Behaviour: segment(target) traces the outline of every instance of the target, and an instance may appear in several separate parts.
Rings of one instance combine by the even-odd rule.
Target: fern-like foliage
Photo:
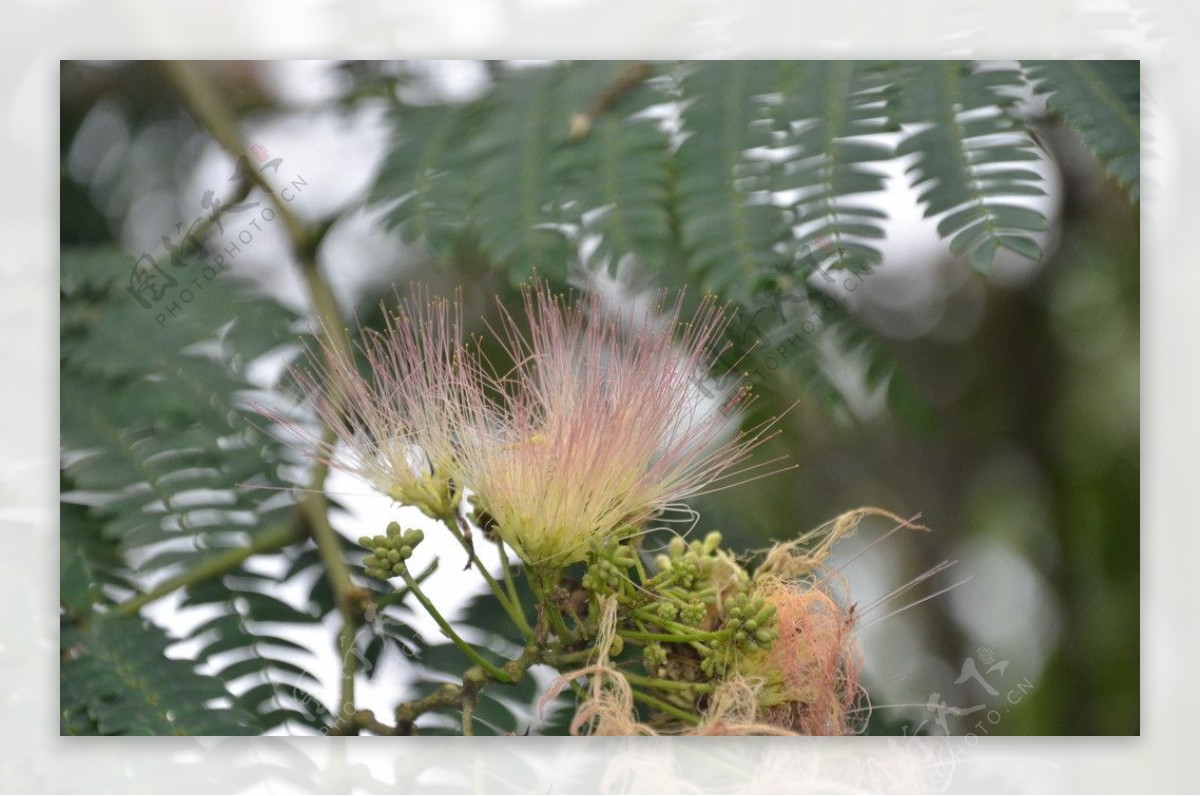
[[[589,236],[598,243],[595,260],[615,267],[625,255],[634,255],[642,264],[656,264],[674,256],[668,194],[670,177],[670,140],[658,119],[636,112],[656,106],[664,100],[657,82],[644,80],[591,121],[586,136],[560,139],[553,155],[553,169],[563,194],[562,206],[567,218],[576,226],[578,236]],[[580,98],[595,97],[616,81],[626,78],[629,68],[613,63],[603,62],[568,71],[563,90],[563,105],[572,115],[587,111]]]
[[[959,62],[929,61],[905,67],[907,74],[899,93],[897,122],[920,126],[899,145],[897,154],[916,156],[909,170],[928,216],[941,216],[937,232],[949,240],[952,254],[969,254],[972,265],[982,272],[989,270],[1000,247],[1033,259],[1041,258],[1042,251],[1033,233],[1044,231],[1047,221],[1041,213],[1013,202],[1014,197],[1043,195],[1040,173],[1026,166],[1041,159],[1035,143],[1023,124],[1011,112],[1022,77],[1018,70],[986,67]]]
[[[66,623],[61,631],[63,662],[61,668],[61,732],[65,735],[248,735],[262,732],[258,717],[234,705],[221,680],[195,672],[192,662],[169,658],[166,650],[172,642],[162,630],[136,617],[100,617],[86,627]]]
[[[129,274],[129,258],[113,250],[64,251],[62,261],[63,309],[61,387],[62,444],[66,451],[84,453],[66,468],[79,490],[106,495],[102,508],[113,518],[105,524],[105,534],[119,541],[122,551],[133,555],[139,571],[151,572],[173,564],[190,563],[246,543],[257,529],[282,521],[291,508],[270,489],[288,486],[275,473],[264,435],[253,429],[241,396],[252,386],[237,371],[262,354],[288,340],[294,319],[274,302],[242,296],[227,273],[212,279],[175,317],[157,318],[166,311],[145,310],[123,288]],[[235,322],[232,310],[235,301],[246,301]]]
[[[1045,219],[1013,199],[1042,193],[1040,174],[1027,166],[1042,157],[1015,104],[1027,78],[1021,69],[965,62],[709,62],[649,68],[652,76],[609,97],[624,75],[617,64],[584,62],[504,70],[486,96],[465,104],[400,109],[395,116],[396,143],[380,170],[371,201],[392,204],[388,219],[411,240],[423,238],[442,254],[462,237],[477,239],[482,251],[519,281],[533,272],[553,278],[564,275],[562,260],[576,254],[567,244],[573,234],[596,233],[606,260],[634,253],[650,268],[681,267],[683,276],[740,302],[776,286],[781,275],[803,280],[815,266],[865,270],[879,263],[885,213],[870,198],[886,186],[879,164],[896,156],[914,155],[913,176],[929,215],[942,217],[939,229],[955,253],[970,253],[974,265],[985,270],[1000,247],[1038,258],[1035,236]],[[607,98],[583,135],[572,136],[572,118]]]
[[[1128,192],[1134,203],[1140,200],[1140,69],[1137,61],[1023,61],[1036,89],[1047,96],[1047,104],[1080,134],[1086,146],[1104,162],[1111,177]]]
[[[231,274],[220,273],[208,280],[197,270],[190,301],[171,294],[157,308],[145,309],[125,289],[132,260],[114,249],[64,250],[62,257],[61,422],[64,470],[62,606],[79,665],[62,668],[64,715],[71,715],[71,730],[174,731],[169,718],[151,722],[139,707],[123,726],[109,710],[103,726],[89,726],[79,717],[96,714],[96,705],[71,704],[72,695],[93,693],[91,687],[75,678],[93,676],[96,666],[123,666],[121,654],[138,663],[160,658],[167,641],[160,631],[133,632],[134,623],[116,618],[115,604],[172,577],[273,538],[290,568],[284,581],[312,566],[315,547],[307,538],[281,466],[287,461],[280,444],[263,433],[246,397],[253,386],[244,375],[248,364],[284,343],[297,341],[294,316],[272,301],[254,295]],[[186,589],[184,607],[201,606],[210,616],[186,636],[201,643],[196,660],[169,665],[174,678],[202,663],[217,675],[203,678],[205,693],[219,689],[230,707],[260,732],[290,721],[325,728],[333,717],[310,690],[315,680],[306,670],[310,652],[289,637],[288,627],[319,626],[336,601],[320,576],[303,604],[295,605],[280,597],[280,580],[240,566]],[[112,627],[128,635],[130,648],[114,646]],[[248,727],[240,717],[236,727],[226,722],[218,735]],[[189,730],[217,732],[216,726],[188,725]],[[118,694],[113,711],[133,702]],[[346,544],[346,560],[358,557]]]
[[[792,222],[797,228],[797,251],[810,257],[794,257],[791,262],[799,267],[793,277],[807,277],[805,266],[866,271],[883,259],[876,243],[884,237],[882,223],[887,214],[863,199],[886,188],[885,175],[876,165],[893,157],[892,146],[878,134],[891,131],[890,104],[896,94],[884,67],[876,62],[784,62],[778,66],[778,89],[772,114],[783,135],[781,143],[791,155],[781,164],[771,189],[791,195]]]
[[[470,230],[474,193],[464,175],[468,169],[467,148],[476,121],[472,109],[454,105],[409,109],[397,120],[395,137],[371,194],[371,200],[392,204],[384,222],[397,229],[405,241],[422,240],[439,258],[448,259],[460,238]]]
[[[569,263],[577,257],[577,242],[586,231],[600,232],[606,255],[636,253],[649,260],[658,254],[668,233],[663,200],[668,140],[658,127],[644,119],[626,119],[623,113],[662,98],[641,86],[597,122],[592,134],[576,141],[571,136],[571,118],[620,71],[620,65],[600,61],[573,68],[528,68],[511,70],[489,95],[472,103],[403,109],[395,118],[396,137],[370,196],[373,202],[390,204],[385,220],[408,240],[424,240],[436,255],[446,258],[466,240],[476,243],[517,282],[533,274],[563,280]]]
[[[709,290],[745,301],[758,289],[760,279],[781,269],[785,254],[776,246],[784,216],[769,192],[770,161],[752,156],[752,151],[769,145],[770,121],[764,117],[758,98],[770,88],[775,71],[769,62],[720,62],[684,71],[680,92],[687,103],[683,120],[687,136],[677,153],[676,208],[689,268]]]
[[[640,81],[627,82],[628,67],[610,63],[583,62],[500,69],[485,96],[467,103],[397,108],[395,144],[381,168],[370,200],[389,205],[388,220],[410,240],[424,239],[440,257],[468,244],[520,282],[533,273],[559,281],[589,239],[600,261],[612,265],[631,254],[666,283],[696,282],[755,313],[774,294],[802,294],[824,271],[868,271],[881,263],[886,214],[877,196],[887,187],[882,163],[903,156],[927,216],[935,218],[952,254],[966,256],[977,270],[987,273],[1001,248],[1037,260],[1046,219],[1027,200],[1045,193],[1037,162],[1046,157],[1028,129],[1020,100],[1032,82],[1106,163],[1117,180],[1137,194],[1136,69],[1129,64],[1030,62],[1026,65],[936,61],[928,62],[709,62],[649,65]],[[805,381],[820,382],[820,356],[794,357]],[[574,119],[587,110],[590,124],[572,136]],[[824,325],[835,336],[842,316],[836,313]]]

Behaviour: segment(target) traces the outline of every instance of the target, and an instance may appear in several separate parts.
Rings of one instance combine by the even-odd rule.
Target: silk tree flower
[[[432,298],[422,289],[414,289],[395,312],[386,313],[383,331],[366,330],[357,344],[368,368],[361,372],[355,358],[325,342],[320,356],[312,356],[312,373],[296,373],[297,382],[314,397],[317,416],[345,446],[308,435],[307,442],[321,461],[361,477],[397,502],[418,507],[429,516],[443,519],[456,510],[462,494],[453,481],[456,465],[456,440],[464,426],[463,408],[469,403],[462,395],[479,381],[470,377],[461,337],[461,310],[457,299]]]
[[[528,331],[501,307],[508,352],[516,364],[512,371],[495,380],[492,389],[506,397],[503,407],[483,400],[480,391],[471,391],[476,401],[469,411],[477,433],[465,436],[460,461],[462,478],[496,524],[497,533],[528,565],[553,570],[584,559],[591,545],[634,532],[639,525],[686,498],[719,488],[751,468],[744,465],[752,449],[764,439],[764,431],[733,434],[731,411],[745,401],[747,392],[732,384],[720,403],[707,400],[695,385],[708,374],[708,363],[729,319],[711,297],[703,299],[691,320],[681,320],[682,301],[632,312],[606,312],[597,295],[568,301],[540,286],[525,292],[524,308]]]

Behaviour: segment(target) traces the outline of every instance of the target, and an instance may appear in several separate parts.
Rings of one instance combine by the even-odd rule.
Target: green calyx
[[[415,483],[396,487],[388,492],[389,496],[401,504],[412,506],[417,508],[430,518],[440,520],[457,512],[462,499],[462,494],[452,479],[431,475]]]

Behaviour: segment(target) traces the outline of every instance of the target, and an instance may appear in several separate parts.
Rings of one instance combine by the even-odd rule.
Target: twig
[[[473,736],[473,714],[474,708],[477,698],[477,694],[472,693],[465,694],[462,700],[462,732],[463,736]]]
[[[371,710],[361,709],[342,717],[330,730],[327,734],[331,736],[357,735],[359,729],[365,729],[377,735],[385,736],[398,734],[395,728],[379,721]]]
[[[596,96],[586,109],[571,116],[569,138],[573,141],[579,141],[587,136],[596,119],[613,106],[622,98],[653,73],[653,67],[649,62],[639,61],[628,65],[621,70],[612,83]]]
[[[487,670],[479,666],[472,667],[463,674],[462,683],[446,683],[431,693],[419,699],[402,703],[395,708],[396,725],[395,735],[411,735],[415,733],[415,721],[424,714],[442,708],[456,708],[462,711],[466,700],[476,698],[479,692],[491,683],[510,685],[520,682],[533,664],[544,663],[554,666],[561,666],[576,662],[589,654],[590,650],[566,653],[560,653],[544,649],[535,644],[529,644],[519,657],[506,663],[503,668],[506,680],[498,680]]]
[[[330,356],[350,356],[350,347],[342,319],[331,289],[320,270],[316,258],[317,249],[329,228],[328,223],[314,230],[307,227],[276,194],[274,189],[261,172],[252,169],[247,172],[249,178],[270,197],[283,223],[306,284],[320,330],[330,345]],[[362,614],[361,591],[355,587],[342,556],[339,536],[328,521],[328,500],[323,490],[328,467],[318,464],[314,469],[309,495],[299,504],[316,544],[343,620],[342,634],[352,636]],[[235,117],[209,79],[191,63],[179,61],[162,62],[163,71],[178,90],[188,108],[225,151],[236,159],[247,151],[238,129]],[[353,712],[354,656],[350,656],[344,667],[340,712],[343,716]],[[332,433],[326,428],[323,433],[327,442],[332,442]],[[341,397],[333,394],[329,399],[336,404]]]
[[[191,586],[217,577],[235,569],[252,556],[278,550],[304,538],[306,534],[304,523],[297,517],[258,534],[248,546],[230,550],[209,558],[193,568],[161,583],[146,593],[130,599],[116,606],[113,610],[115,614],[125,616],[136,614],[142,607],[179,589]]]

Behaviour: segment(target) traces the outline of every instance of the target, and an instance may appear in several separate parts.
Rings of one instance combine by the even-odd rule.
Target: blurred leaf
[[[1041,250],[1032,234],[1046,229],[1046,219],[1038,212],[1012,202],[1015,197],[1044,194],[1040,173],[1024,165],[1041,159],[1036,143],[1012,110],[1023,76],[1018,70],[983,67],[962,62],[926,61],[904,66],[898,91],[896,123],[914,125],[914,129],[897,148],[897,155],[915,155],[914,164],[908,169],[927,216],[940,216],[938,235],[950,239],[951,254],[968,255],[973,268],[987,274],[1000,247],[1033,259],[1041,259]]]
[[[1140,74],[1139,61],[1023,61],[1037,91],[1048,96],[1046,104],[1081,135],[1086,146],[1104,162],[1111,177],[1126,190],[1134,203],[1140,200]]]

